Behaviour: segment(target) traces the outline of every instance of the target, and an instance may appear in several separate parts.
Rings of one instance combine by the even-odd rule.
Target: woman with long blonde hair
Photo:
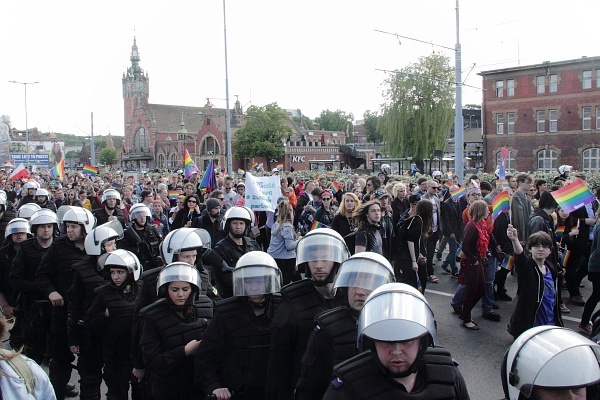
[[[332,221],[331,228],[339,233],[344,237],[349,234],[355,231],[355,225],[353,217],[354,212],[358,210],[360,203],[358,196],[351,192],[346,192],[343,196],[338,210]]]
[[[278,204],[276,212],[276,220],[273,225],[271,231],[271,242],[266,252],[273,257],[282,273],[283,285],[290,283],[293,279],[296,269],[296,247],[298,242],[295,238],[293,223],[294,216],[292,207],[288,200],[283,200]]]

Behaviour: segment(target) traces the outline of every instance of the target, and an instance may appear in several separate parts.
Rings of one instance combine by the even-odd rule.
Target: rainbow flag
[[[255,163],[252,163],[251,168],[252,169],[257,169],[259,165],[257,162],[253,162]]]
[[[508,180],[506,179],[497,179],[496,182],[496,186],[502,185],[503,188],[508,188],[509,186]]]
[[[562,262],[562,266],[565,268],[567,268],[568,264],[571,254],[570,250],[567,250],[563,252]]]
[[[172,190],[167,193],[169,193],[168,196],[170,200],[177,200],[177,199],[181,193],[179,191],[175,190]]]
[[[593,202],[595,197],[583,181],[579,179],[574,182],[558,190],[551,192],[552,195],[565,213],[570,213],[582,207],[586,204]]]
[[[239,170],[238,168],[238,172],[237,170],[238,175],[244,175],[245,173],[245,171],[244,170],[240,168]]]
[[[325,225],[315,220],[312,224],[310,228],[311,231],[315,229],[317,229],[325,227]]]
[[[327,172],[326,175],[327,178],[333,178],[335,177],[335,173],[333,172]]]
[[[340,189],[339,183],[338,183],[335,181],[331,183],[331,189],[333,194],[335,195]]]
[[[97,176],[99,171],[99,169],[88,164],[85,164],[83,168],[83,173],[89,175],[93,176]]]
[[[450,191],[451,198],[454,200],[458,200],[458,199],[466,194],[466,189],[464,186],[458,188],[453,191]]]
[[[187,149],[185,149],[184,156],[184,174],[185,178],[190,178],[192,174],[200,172],[199,171],[199,170],[193,161]]]
[[[463,251],[461,246],[458,246],[456,252],[456,257],[459,258],[466,258],[466,257]]]
[[[276,167],[279,171],[283,171],[283,164],[277,164]]]
[[[497,195],[492,201],[492,216],[494,220],[503,212],[510,212],[510,203],[509,196],[507,191],[503,191]]]
[[[217,186],[214,169],[214,160],[211,159],[203,176],[202,180],[199,185],[200,188],[205,188],[209,192],[217,188]]]
[[[501,268],[506,269],[509,271],[510,271],[513,269],[514,265],[514,257],[511,255],[507,254],[506,253],[503,261],[501,265]]]
[[[452,181],[448,180],[444,182],[443,186],[447,189],[449,189],[451,186],[451,182]]]
[[[555,235],[558,240],[559,239],[564,235],[565,230],[565,226],[558,226],[557,228],[556,226]]]
[[[417,288],[419,291],[419,292],[423,293],[423,289],[422,284],[420,280],[418,275],[418,271],[415,271],[416,276]]]
[[[63,178],[64,180],[64,168],[65,160],[63,159],[54,167],[50,170],[50,176],[54,179],[58,178],[62,180]]]

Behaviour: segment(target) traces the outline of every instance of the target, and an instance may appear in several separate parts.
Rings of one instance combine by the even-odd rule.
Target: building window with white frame
[[[582,110],[582,130],[591,130],[591,107],[587,106],[589,107],[583,107]]]
[[[600,171],[600,148],[590,148],[583,151],[582,157],[583,155],[582,163],[583,167],[583,171]]]
[[[596,69],[596,88],[600,88],[600,69]]]
[[[507,89],[507,96],[510,97],[514,96],[515,82],[515,80],[513,79],[507,79],[506,83]]]
[[[537,154],[538,168],[539,171],[552,171],[556,170],[558,162],[557,158],[557,154],[555,150],[550,149],[540,150]]]
[[[496,128],[497,134],[504,134],[504,114],[499,114],[501,113],[497,114],[496,115]]]
[[[537,92],[538,94],[542,94],[545,93],[545,76],[536,76],[536,84]]]
[[[506,114],[507,118],[507,134],[514,134],[515,132],[515,114],[514,112],[510,112]]]
[[[550,75],[549,76],[549,92],[551,93],[555,93],[557,92],[558,82],[558,78],[557,74],[552,74]]]
[[[496,96],[499,97],[503,97],[504,82],[502,81],[497,81],[495,82]]]
[[[549,132],[556,132],[558,131],[557,122],[558,114],[558,110],[554,109],[550,109],[548,112],[549,116]]]
[[[600,106],[596,106],[596,130],[600,130]]]
[[[592,87],[592,71],[590,70],[586,70],[582,71],[582,88],[585,89],[591,89]]]
[[[541,133],[545,132],[545,110],[537,110],[536,113],[536,119],[537,133]]]
[[[507,158],[505,167],[505,171],[514,171],[515,169],[515,157],[516,155],[514,151],[509,150]],[[496,155],[496,165],[499,166],[501,157],[501,152],[497,152]]]

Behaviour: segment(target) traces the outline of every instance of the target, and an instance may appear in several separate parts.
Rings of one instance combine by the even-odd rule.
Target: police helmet
[[[202,242],[203,248],[208,249],[212,248],[211,247],[211,238],[210,233],[206,230],[202,228],[195,228],[195,230],[199,237],[201,238]]]
[[[390,169],[390,165],[386,164],[382,164],[381,167],[381,171],[387,174],[389,173],[391,168]]]
[[[600,345],[569,329],[555,326],[538,326],[525,331],[515,340],[506,353],[503,360],[501,372],[503,389],[507,400],[513,400],[531,398],[535,388],[551,389],[573,389],[585,387],[598,389],[600,381]]]
[[[190,228],[180,228],[169,233],[165,238],[161,244],[160,249],[163,260],[166,264],[170,264],[174,262],[174,255],[178,254],[185,251],[198,250],[198,257],[200,257],[200,251],[203,246],[203,242],[196,229]]]
[[[47,190],[42,188],[38,188],[35,193],[35,197],[42,196],[49,197],[49,194]]]
[[[196,268],[195,268],[189,264],[182,262],[175,262],[169,264],[162,269],[157,278],[157,296],[163,298],[167,296],[167,288],[170,283],[180,281],[189,283],[192,287],[193,291],[198,291],[200,286],[200,276]]]
[[[3,211],[6,207],[7,201],[7,194],[4,190],[0,190],[0,206],[2,206],[1,210],[2,209]]]
[[[356,287],[372,291],[381,286],[395,281],[393,268],[388,260],[381,255],[373,252],[362,252],[354,255],[349,258],[341,264],[338,273],[334,282],[334,289],[346,287]]]
[[[84,208],[80,207],[73,207],[65,213],[62,220],[62,224],[69,223],[73,223],[78,224],[82,226],[86,235],[90,233],[94,228],[96,224],[96,219],[94,215],[88,210]]]
[[[226,211],[223,220],[223,230],[227,232],[229,231],[229,226],[231,221],[236,220],[240,220],[244,221],[246,225],[246,229],[253,225],[254,221],[254,214],[248,207],[238,206],[234,206]]]
[[[572,170],[572,166],[568,165],[562,165],[558,167],[558,171],[560,175],[564,175],[566,172],[570,172]]]
[[[92,230],[85,238],[84,243],[84,247],[87,254],[98,256],[105,253],[104,245],[107,241],[121,239],[123,236],[123,228],[120,222],[116,219],[99,226]]]
[[[6,226],[5,234],[5,238],[9,238],[12,234],[17,233],[26,233],[30,238],[32,235],[30,229],[29,221],[23,218],[15,218],[8,222]]]
[[[110,188],[104,191],[101,199],[101,203],[104,204],[106,200],[110,199],[114,199],[116,200],[116,204],[119,205],[121,200],[121,195],[116,189]]]
[[[25,183],[22,188],[26,190],[33,189],[37,189],[39,188],[39,184],[37,182],[31,181],[29,181]]]
[[[38,204],[34,203],[29,203],[22,205],[17,212],[17,217],[22,218],[29,220],[32,214],[37,211],[41,210],[41,208]]]
[[[30,216],[29,223],[32,231],[35,235],[37,226],[41,225],[54,224],[54,233],[56,233],[58,229],[58,220],[55,212],[51,210],[47,209],[41,209],[35,212]]]
[[[433,171],[432,176],[433,178],[437,177],[441,177],[442,176],[442,172],[437,170],[435,171]]]
[[[298,242],[296,252],[297,252],[296,263],[300,270],[304,267],[306,277],[311,278],[310,270],[308,267],[308,262],[313,261],[333,261],[336,265],[332,271],[325,284],[333,282],[333,278],[337,272],[337,266],[347,260],[350,254],[343,238],[339,233],[329,228],[322,228],[310,231]]]
[[[261,295],[279,292],[281,290],[282,280],[281,272],[272,256],[262,251],[252,251],[243,255],[238,261],[232,273],[233,287],[233,296],[242,296]]]
[[[138,280],[142,272],[142,267],[136,255],[129,251],[122,249],[118,249],[113,252],[106,253],[98,258],[97,267],[98,271],[100,272],[104,271],[107,276],[110,272],[110,268],[118,268],[127,270],[129,274],[134,282]]]
[[[141,217],[143,216],[147,218],[148,221],[152,216],[150,209],[144,204],[140,203],[136,203],[138,204],[135,204],[130,208],[129,213],[130,221],[134,221],[137,217]]]

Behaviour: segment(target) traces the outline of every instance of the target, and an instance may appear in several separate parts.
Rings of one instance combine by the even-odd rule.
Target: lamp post
[[[34,81],[36,82],[20,82],[12,80],[8,83],[21,84],[24,86],[24,96],[25,114],[26,136],[26,166],[29,167],[29,137],[28,130],[27,107],[27,85],[31,85],[39,83],[40,82]]]

